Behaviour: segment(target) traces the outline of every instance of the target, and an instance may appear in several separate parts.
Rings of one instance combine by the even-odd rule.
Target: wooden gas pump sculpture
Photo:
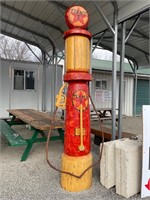
[[[90,119],[89,96],[89,81],[91,81],[92,77],[89,73],[90,71],[90,43],[91,35],[86,29],[89,20],[87,11],[83,7],[79,6],[73,6],[68,9],[66,13],[66,23],[70,29],[64,33],[65,45],[65,51],[66,55],[65,60],[65,64],[66,72],[64,76],[64,81],[68,83],[68,88],[66,102],[66,108],[65,131],[64,148],[64,152],[62,156],[62,171],[66,171],[74,174],[79,175],[90,166],[92,165],[92,155],[90,151]],[[72,192],[79,191],[90,188],[92,183],[92,167],[79,179],[74,177],[67,174],[62,173],[61,178],[61,186],[65,189]]]

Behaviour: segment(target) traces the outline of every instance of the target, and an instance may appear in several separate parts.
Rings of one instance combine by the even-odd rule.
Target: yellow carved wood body
[[[90,153],[84,156],[76,157],[72,157],[67,155],[63,153],[62,158],[62,170],[65,171],[73,173],[75,175],[79,175],[86,169],[90,166],[92,165],[92,154]],[[88,189],[91,187],[92,183],[92,168],[90,168],[82,177],[81,179],[76,178],[72,176],[65,174],[62,173],[61,176],[61,186],[66,190],[72,192],[76,192]]]
[[[66,72],[74,71],[78,71],[89,72],[90,70],[90,41],[87,37],[78,35],[73,35],[75,36],[70,36],[66,39],[65,44],[65,50],[66,54],[65,59]]]

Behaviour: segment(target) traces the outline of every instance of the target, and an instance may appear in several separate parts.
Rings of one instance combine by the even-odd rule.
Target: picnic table
[[[112,136],[112,131],[111,126],[100,126],[98,121],[92,121],[91,124],[91,134],[94,134],[94,143],[98,145],[100,145],[100,143],[102,142],[102,138],[104,135],[104,141],[106,142],[111,140]],[[122,138],[135,138],[136,134],[132,132],[129,131],[131,130],[126,130],[122,131]],[[118,139],[118,130],[116,127],[116,139]]]
[[[109,108],[96,108],[98,114],[101,120],[105,120],[112,119],[112,108],[108,107]],[[94,109],[92,107],[90,115],[92,119],[92,117],[97,117],[97,116]],[[116,117],[116,121],[118,119],[117,115]],[[118,110],[117,108],[116,110]]]
[[[99,131],[99,124],[98,126],[98,130],[93,127],[93,123],[95,120],[95,123],[98,119],[97,115],[94,109],[91,109],[90,117],[91,119],[91,133],[94,134],[94,143],[99,145],[99,144],[101,140],[101,135],[102,133],[100,129]],[[108,120],[112,120],[112,108],[108,107],[104,107],[106,108],[96,108],[98,114],[100,118],[100,121],[103,122]],[[104,141],[107,141],[111,139],[111,133],[110,135],[111,131],[110,130],[108,131],[109,130],[104,130],[104,137],[106,140]],[[118,117],[116,114],[116,127],[118,126],[117,121],[118,121]],[[116,110],[118,110],[117,108]]]
[[[0,120],[0,123],[1,131],[5,138],[7,139],[11,146],[19,146],[26,145],[26,147],[22,155],[21,160],[21,161],[25,161],[27,158],[29,154],[34,143],[42,142],[46,142],[47,139],[46,132],[49,131],[51,123],[53,119],[53,117],[48,114],[47,113],[31,109],[11,109],[7,110],[9,112],[10,116],[12,116],[10,121],[6,120]],[[32,133],[30,138],[29,139],[25,139],[17,133],[16,133],[14,129],[11,128],[12,125],[20,125],[23,124],[27,124],[31,127]],[[54,122],[52,128],[58,130],[59,135],[57,136],[51,136],[50,140],[52,141],[57,140],[64,140],[64,122],[63,120],[56,117]],[[40,135],[41,137],[38,136]]]

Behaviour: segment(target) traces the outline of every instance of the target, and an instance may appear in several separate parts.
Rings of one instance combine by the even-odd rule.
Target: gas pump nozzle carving
[[[78,147],[80,151],[84,151],[85,149],[84,145],[83,144],[83,117],[82,116],[83,112],[82,108],[82,104],[80,104],[80,146]]]

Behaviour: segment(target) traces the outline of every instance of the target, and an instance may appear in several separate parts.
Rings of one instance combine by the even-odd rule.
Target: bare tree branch
[[[18,40],[13,39],[8,37],[1,34],[0,37],[0,57],[6,59],[22,60],[27,61],[38,61],[38,60],[26,45],[26,44]]]

